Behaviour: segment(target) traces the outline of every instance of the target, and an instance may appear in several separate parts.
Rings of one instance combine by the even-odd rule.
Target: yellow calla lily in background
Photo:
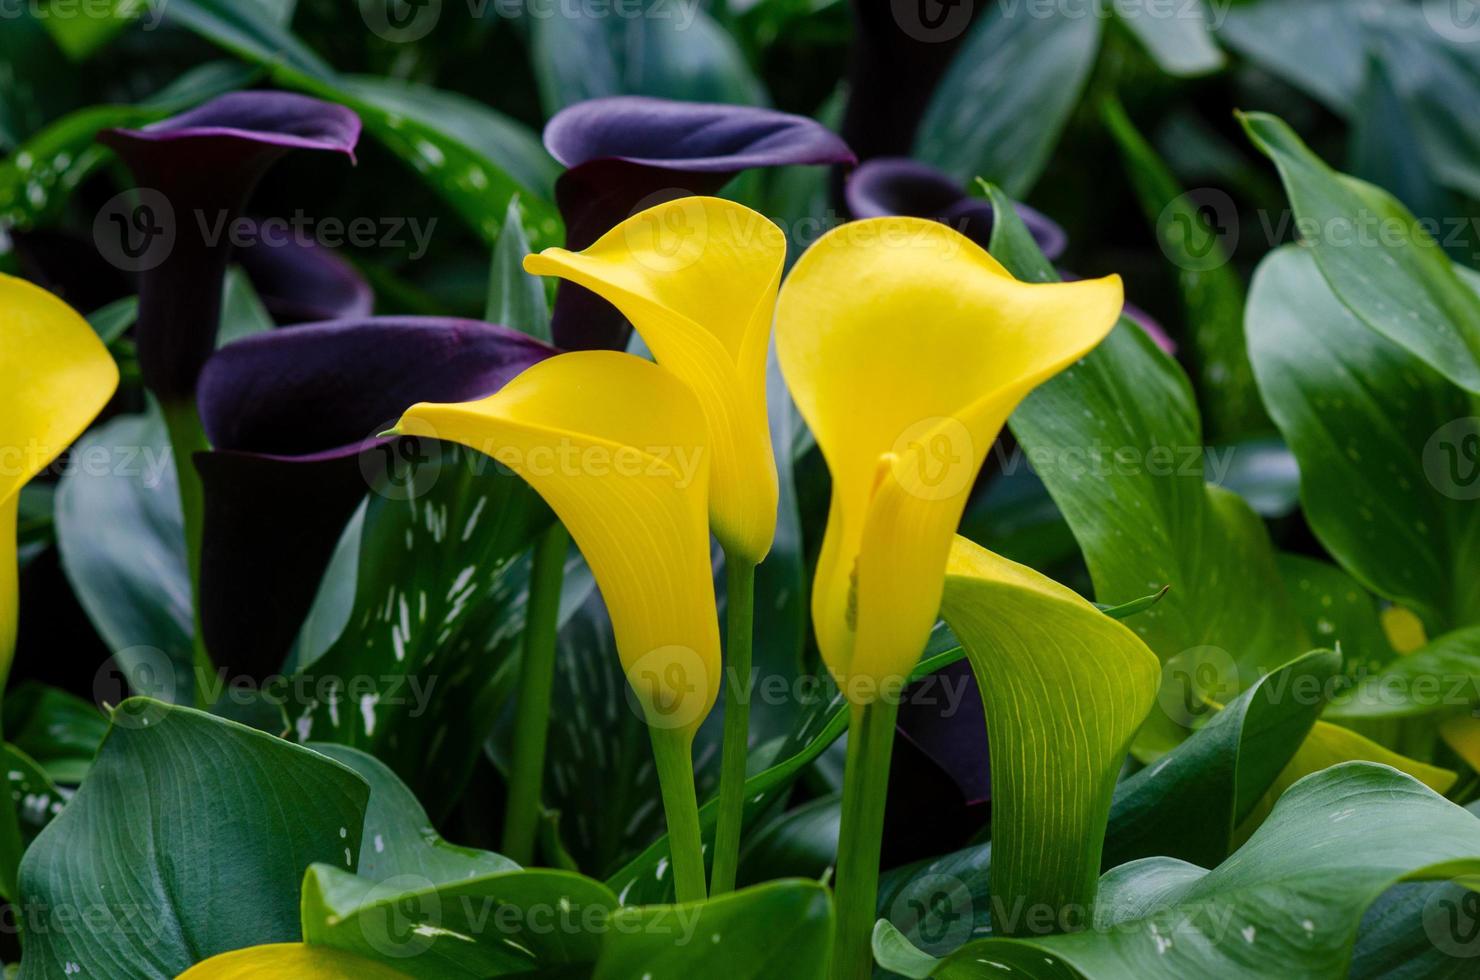
[[[1113,328],[1124,302],[1119,278],[1033,285],[1016,280],[982,248],[940,222],[889,216],[847,224],[827,233],[800,258],[780,292],[776,321],[778,350],[785,379],[833,475],[832,501],[813,591],[813,618],[821,653],[836,679],[854,703],[870,701],[909,674],[937,617],[950,545],[976,475],[1009,414],[1032,389],[1091,350]]]
[[[417,404],[406,411],[394,432],[453,441],[485,453],[514,470],[544,498],[568,530],[590,566],[611,617],[619,658],[650,727],[668,819],[676,882],[682,902],[704,897],[705,889],[691,758],[693,734],[715,703],[722,671],[708,527],[709,433],[695,396],[673,372],[625,352],[587,351],[562,354],[534,365],[488,398],[461,404]]]
[[[71,444],[106,405],[119,381],[117,366],[101,340],[87,322],[59,298],[23,280],[0,274],[0,413],[0,686],[7,675],[14,649],[18,616],[16,531],[18,498],[22,487]]]
[[[660,363],[682,379],[696,394],[710,428],[713,454],[710,512],[714,532],[728,554],[758,565],[771,547],[777,520],[778,480],[771,446],[766,405],[765,370],[773,311],[786,251],[784,233],[764,216],[733,202],[711,197],[687,197],[650,208],[624,221],[579,254],[555,247],[525,258],[525,269],[532,274],[559,276],[601,295],[631,321]]]

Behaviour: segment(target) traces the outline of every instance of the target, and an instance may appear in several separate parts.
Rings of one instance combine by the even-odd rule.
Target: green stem
[[[194,452],[210,449],[193,399],[162,403],[161,409],[173,452],[181,506],[192,598],[193,618],[194,687],[196,707],[209,707],[208,682],[216,668],[205,647],[201,622],[200,579],[200,565],[204,512],[204,498],[203,485],[193,461]]]
[[[534,544],[530,576],[530,587],[514,727],[513,758],[502,845],[503,854],[523,866],[532,862],[540,808],[555,661],[559,605],[569,534],[558,521]]]
[[[873,972],[871,937],[877,915],[876,902],[884,809],[897,707],[895,699],[886,696],[865,705],[852,705],[851,710],[845,769],[835,894],[837,912],[832,972],[832,980],[868,980]]]
[[[752,639],[755,566],[744,559],[734,558],[727,553],[726,619],[727,623],[726,676],[722,759],[716,835],[710,894],[721,895],[734,889],[743,819],[744,788],[749,734],[749,714],[752,677]]]
[[[19,494],[19,490],[7,500],[0,500],[0,695],[4,690],[16,646],[19,615],[19,571],[18,566],[17,525]],[[19,862],[24,849],[15,802],[7,794],[0,802],[0,895],[18,906],[20,898],[17,883]]]
[[[705,869],[691,754],[693,735],[690,731],[649,727],[665,814],[677,899],[680,903],[704,900],[706,896]]]

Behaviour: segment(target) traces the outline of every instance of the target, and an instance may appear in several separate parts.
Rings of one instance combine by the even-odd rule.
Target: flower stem
[[[705,870],[691,753],[693,735],[690,731],[649,726],[666,819],[677,901],[681,903],[705,900],[706,895]]]
[[[502,844],[503,854],[521,865],[529,865],[533,858],[542,787],[553,681],[560,596],[569,535],[558,520],[534,545],[514,729],[513,759]]]
[[[743,818],[744,788],[748,750],[750,697],[752,678],[752,642],[755,566],[742,558],[737,559],[727,554],[726,619],[727,623],[726,678],[722,758],[716,835],[710,894],[721,895],[734,889]]]
[[[187,559],[191,588],[193,615],[194,690],[196,706],[202,708],[209,707],[208,680],[216,671],[205,645],[201,617],[200,572],[204,514],[204,496],[203,485],[193,461],[194,452],[210,449],[193,399],[165,402],[161,407],[174,458],[184,529]]]
[[[832,971],[832,980],[868,980],[873,972],[871,937],[876,917],[876,898],[885,801],[897,707],[895,699],[884,697],[864,705],[852,704],[846,757],[835,895],[837,911]]]

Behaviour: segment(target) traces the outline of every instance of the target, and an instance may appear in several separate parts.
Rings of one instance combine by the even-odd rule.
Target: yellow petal
[[[781,289],[776,320],[778,355],[791,392],[816,438],[833,477],[832,502],[813,594],[813,612],[820,649],[834,675],[855,700],[868,698],[868,688],[895,684],[912,669],[936,617],[951,540],[976,475],[1007,417],[1031,389],[1089,352],[1113,327],[1124,300],[1119,277],[1069,283],[1029,284],[1017,281],[979,246],[939,222],[894,216],[846,224],[824,236],[800,259]]]
[[[220,954],[205,960],[179,975],[178,980],[310,980],[408,980],[408,975],[372,960],[333,948],[312,946],[301,943],[283,943],[255,946]]]
[[[1388,641],[1395,651],[1401,655],[1406,655],[1421,649],[1428,641],[1423,623],[1416,614],[1403,606],[1393,605],[1382,610],[1380,617],[1381,624]]]
[[[569,530],[591,568],[612,618],[619,656],[651,726],[692,731],[715,704],[721,669],[707,517],[709,434],[694,395],[671,371],[623,352],[589,351],[559,355],[529,368],[494,395],[467,404],[416,404],[400,419],[399,432],[454,441],[494,457],[524,478],[549,504]]]
[[[530,273],[563,277],[602,296],[620,310],[642,335],[658,362],[677,374],[695,392],[710,428],[713,451],[710,512],[715,533],[728,552],[758,563],[769,550],[775,532],[778,486],[767,421],[765,367],[776,293],[785,257],[785,239],[780,229],[760,214],[733,202],[707,197],[687,197],[650,208],[622,222],[580,254],[554,248],[526,258],[525,267]]]
[[[13,651],[18,612],[16,588],[16,511],[20,489],[79,436],[107,402],[119,383],[116,364],[92,328],[60,299],[28,282],[0,274],[0,412],[0,684],[5,677]]]

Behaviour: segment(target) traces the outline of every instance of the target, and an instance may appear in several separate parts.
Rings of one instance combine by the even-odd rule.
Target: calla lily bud
[[[785,257],[785,238],[778,226],[743,205],[711,197],[691,197],[658,205],[627,219],[579,254],[556,247],[526,258],[525,267],[530,273],[561,276],[612,303],[637,329],[659,362],[685,382],[697,397],[710,430],[712,461],[710,515],[715,534],[728,553],[757,565],[770,549],[777,521],[778,483],[767,418],[765,371],[775,300]]]
[[[1015,406],[1036,386],[1090,351],[1114,327],[1124,299],[1118,276],[1070,283],[1031,284],[1018,281],[978,245],[939,222],[914,218],[877,218],[841,226],[824,236],[801,257],[780,292],[776,324],[778,351],[787,384],[832,473],[832,500],[813,591],[813,617],[821,654],[851,701],[866,704],[899,686],[915,664],[938,613],[951,540],[985,455]]]
[[[75,440],[104,407],[117,387],[119,376],[115,362],[91,326],[61,300],[28,282],[0,274],[0,390],[4,408],[0,413],[0,685],[8,672],[15,642],[18,612],[17,506],[21,488]]]
[[[108,234],[106,253],[141,273],[137,337],[140,368],[145,384],[165,403],[192,397],[201,367],[215,347],[224,272],[231,250],[230,229],[267,168],[292,149],[328,150],[352,157],[360,130],[359,117],[345,107],[288,92],[250,91],[229,93],[179,115],[138,130],[105,130],[98,139],[120,155],[140,185],[139,200],[131,207],[99,215],[114,222],[96,227],[100,246]]]
[[[458,404],[416,404],[406,411],[395,432],[456,442],[490,455],[522,476],[551,506],[585,556],[608,608],[623,668],[651,727],[691,735],[711,710],[717,696],[721,666],[707,517],[709,436],[698,400],[678,376],[659,365],[619,352],[588,351],[563,354],[534,365],[489,398]]]

